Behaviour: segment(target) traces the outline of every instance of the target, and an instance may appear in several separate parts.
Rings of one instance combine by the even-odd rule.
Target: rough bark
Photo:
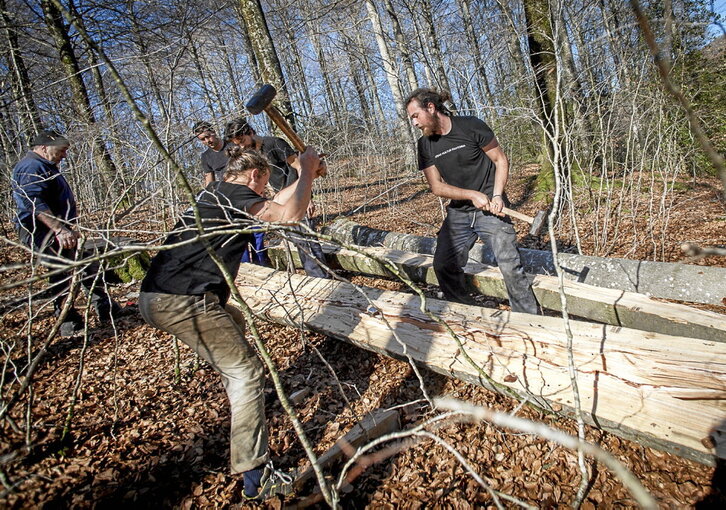
[[[261,80],[265,83],[273,85],[277,90],[277,94],[273,102],[286,118],[292,127],[295,128],[295,119],[292,113],[289,93],[280,62],[267,23],[262,7],[259,0],[239,0],[239,11],[245,22],[250,42],[258,67]]]
[[[113,193],[115,188],[111,184],[117,176],[117,169],[100,135],[96,135],[96,120],[90,102],[87,89],[83,80],[78,61],[65,23],[59,10],[48,0],[43,0],[41,4],[46,24],[59,54],[60,60],[69,84],[71,91],[74,108],[78,116],[88,127],[89,131],[95,135],[92,139],[92,145],[94,158],[101,172],[102,177],[106,180],[107,189]]]
[[[708,304],[724,304],[726,299],[726,268],[713,267],[661,262],[599,257],[559,253],[558,258],[567,279],[600,287],[640,293],[653,297]],[[433,254],[436,246],[435,238],[385,231],[357,224],[347,220],[338,220],[323,231],[343,242],[365,246],[379,246],[406,251]],[[551,275],[555,273],[552,252],[519,248],[522,264],[526,272]],[[469,252],[469,260],[494,265],[497,261],[488,247],[478,244]]]
[[[28,141],[36,133],[42,129],[41,117],[33,98],[32,89],[27,69],[21,52],[15,23],[11,18],[5,0],[0,0],[0,18],[4,27],[3,31],[7,45],[6,49],[10,71],[10,79],[14,97],[18,104],[19,115],[22,129]]]
[[[396,45],[396,51],[400,56],[407,80],[408,88],[410,92],[419,87],[410,51],[397,13],[391,0],[384,0],[385,9],[391,21]]]

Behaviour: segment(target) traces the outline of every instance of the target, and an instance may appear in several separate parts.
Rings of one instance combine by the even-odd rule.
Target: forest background
[[[278,87],[278,105],[305,140],[327,154],[329,177],[316,183],[319,219],[325,224],[347,206],[346,180],[419,179],[415,158],[415,133],[406,118],[402,100],[415,87],[427,86],[450,91],[455,112],[487,120],[512,161],[513,176],[527,168],[526,195],[544,205],[554,203],[558,215],[555,230],[563,248],[586,254],[674,261],[678,256],[671,217],[675,204],[700,199],[690,193],[705,181],[715,190],[712,196],[723,208],[725,173],[722,154],[726,151],[726,34],[721,15],[726,3],[706,0],[621,1],[609,0],[377,0],[122,1],[0,0],[0,151],[0,208],[3,248],[22,255],[10,223],[15,208],[9,192],[12,167],[26,153],[29,138],[42,127],[67,132],[73,146],[63,167],[78,200],[85,234],[121,235],[157,243],[202,184],[198,146],[190,130],[196,120],[209,120],[221,131],[226,121],[246,114],[244,104],[264,82]],[[23,259],[3,262],[3,289],[14,302],[27,290],[7,280],[29,266]],[[2,341],[6,369],[32,343]],[[18,380],[2,379],[4,404],[17,389]],[[275,132],[265,116],[250,119],[262,134]],[[682,240],[711,245],[723,243],[724,235]],[[34,441],[32,426],[21,429],[26,445]]]

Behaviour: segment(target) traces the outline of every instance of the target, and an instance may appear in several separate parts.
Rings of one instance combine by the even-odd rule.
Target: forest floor
[[[92,318],[88,339],[55,339],[28,394],[10,412],[17,429],[5,420],[0,429],[0,508],[236,508],[242,506],[242,477],[230,475],[228,447],[229,409],[219,377],[182,344],[178,351],[180,373],[175,373],[176,350],[170,336],[146,325],[136,313],[107,328],[96,328]],[[309,386],[313,391],[296,408],[316,451],[322,453],[369,411],[401,405],[402,426],[408,427],[431,415],[412,370],[406,363],[368,352],[336,340],[309,333],[304,343],[298,330],[260,322],[261,331],[289,392]],[[493,488],[539,508],[566,507],[574,500],[580,479],[576,453],[539,438],[484,425],[453,424],[436,431],[443,440],[454,446]],[[492,505],[492,498],[441,445],[424,440],[367,469],[344,496],[343,508],[472,508]],[[597,443],[628,467],[664,508],[726,508],[725,466],[714,469],[587,427],[587,440]],[[359,223],[379,228],[432,236],[441,222],[441,207],[418,176],[374,200],[376,196],[400,182],[399,178],[351,179],[317,197],[326,201],[318,210],[330,219],[342,214]],[[662,254],[667,261],[681,260],[678,248],[683,241],[724,245],[726,228],[723,206],[717,199],[719,184],[716,179],[699,179],[698,184],[686,183],[670,209],[669,225]],[[268,379],[266,392],[271,454],[278,468],[292,469],[306,463],[304,453]],[[425,371],[423,376],[430,395],[449,395],[508,413],[516,409],[519,402],[484,389]],[[611,471],[592,463],[592,475],[584,509],[635,507],[636,502]],[[14,376],[12,369],[25,363],[27,332],[20,334],[28,314],[22,307],[5,313],[0,324],[0,337],[7,352],[3,353],[6,387]],[[609,255],[652,259],[654,244],[637,238],[646,228],[610,238]],[[529,168],[511,180],[510,197],[517,208],[532,215],[540,206],[529,198],[534,169]],[[516,414],[576,434],[575,422],[523,407]],[[38,346],[52,325],[51,311],[43,311],[33,323],[30,336]],[[580,223],[582,245],[586,253],[595,246],[593,224],[586,216]],[[114,287],[113,294],[123,303],[134,305],[139,284]],[[0,252],[0,265],[22,264],[25,256],[6,246]],[[399,289],[399,283],[353,276],[354,283]],[[713,257],[695,263],[726,266],[726,259]],[[342,398],[330,368],[334,371],[350,404]],[[284,502],[272,499],[262,506],[279,509]],[[710,310],[726,314],[726,306],[707,306]],[[10,275],[19,279],[27,269],[20,268]],[[28,438],[21,429],[28,422],[32,425]],[[311,346],[315,346],[331,367],[326,366]],[[62,432],[67,421],[71,428],[61,442]],[[522,239],[528,226],[517,224]],[[498,300],[493,305],[506,310],[506,303]],[[526,241],[531,248],[544,241]],[[362,203],[367,207],[350,215]]]

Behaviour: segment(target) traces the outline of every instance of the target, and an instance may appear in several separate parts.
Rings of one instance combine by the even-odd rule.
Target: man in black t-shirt
[[[204,182],[205,186],[214,181],[222,181],[228,158],[225,153],[228,143],[225,143],[217,134],[215,130],[209,122],[203,121],[198,121],[193,127],[193,133],[196,137],[204,146],[209,147],[201,154],[201,166],[204,177]]]
[[[231,407],[231,458],[232,473],[243,473],[245,495],[254,498],[276,483],[274,470],[268,460],[267,431],[264,414],[264,370],[253,349],[245,338],[243,319],[238,309],[225,306],[230,294],[230,289],[222,272],[207,250],[209,245],[234,279],[239,268],[242,250],[251,235],[232,231],[250,225],[253,217],[265,221],[298,221],[304,217],[310,198],[313,179],[319,175],[319,157],[311,147],[302,154],[300,178],[292,185],[282,190],[270,201],[262,196],[270,175],[268,163],[260,154],[233,146],[229,152],[230,158],[224,181],[210,183],[198,196],[196,202],[207,242],[201,241],[192,208],[186,211],[164,243],[166,249],[158,251],[142,283],[138,309],[147,323],[179,338],[220,373]]]
[[[300,167],[299,161],[296,151],[284,140],[278,137],[266,136],[259,136],[245,119],[239,118],[228,122],[225,131],[225,138],[233,143],[245,148],[253,149],[265,155],[271,167],[270,185],[275,192],[297,181]],[[298,251],[305,273],[309,276],[321,278],[327,278],[331,277],[321,264],[325,259],[322,248],[318,242],[300,235],[293,235],[290,240],[298,247]],[[314,225],[310,219],[314,213],[314,205],[311,201],[307,216],[302,221],[309,229],[314,230]]]
[[[198,121],[193,127],[193,132],[197,139],[208,148],[201,156],[201,165],[204,176],[205,186],[215,181],[222,182],[228,159],[226,152],[231,143],[220,138],[210,123],[205,121]],[[249,243],[242,255],[242,262],[250,262],[269,267],[270,265],[265,246],[265,232],[255,232],[249,239]]]
[[[434,261],[434,267],[441,290],[448,300],[466,303],[472,303],[465,284],[464,271],[469,252],[478,238],[490,243],[505,281],[512,311],[539,314],[538,306],[530,284],[521,265],[514,228],[502,212],[506,199],[504,189],[508,179],[509,163],[494,134],[487,124],[475,117],[452,117],[444,104],[448,97],[430,89],[416,89],[406,100],[407,112],[414,126],[422,130],[423,135],[418,141],[419,168],[423,171],[433,193],[437,196],[451,200],[447,208],[447,216],[438,235]]]

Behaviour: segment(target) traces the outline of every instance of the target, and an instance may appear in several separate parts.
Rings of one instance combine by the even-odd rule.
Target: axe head
[[[534,217],[530,227],[529,234],[533,236],[539,236],[541,230],[545,223],[546,219],[546,211],[542,210],[537,212],[537,213]]]
[[[276,89],[270,84],[265,84],[259,89],[245,105],[246,109],[253,115],[257,115],[263,111],[269,106],[276,95]]]

